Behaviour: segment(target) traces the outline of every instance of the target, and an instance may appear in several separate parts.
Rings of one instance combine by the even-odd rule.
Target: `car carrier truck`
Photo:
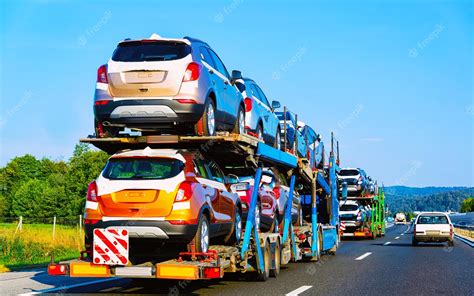
[[[254,184],[260,184],[263,167],[272,167],[287,174],[290,181],[290,196],[296,189],[300,195],[311,195],[310,218],[298,227],[291,224],[291,203],[287,203],[282,229],[277,233],[260,232],[255,225],[255,214],[258,190],[253,190],[242,240],[234,246],[210,245],[208,253],[198,253],[192,248],[187,252],[180,253],[178,257],[160,262],[150,262],[134,265],[126,260],[121,264],[112,263],[106,264],[97,264],[83,253],[79,259],[56,263],[52,261],[48,268],[49,275],[76,277],[104,277],[151,278],[185,280],[193,280],[221,278],[228,272],[243,272],[254,271],[258,279],[264,281],[279,274],[281,265],[304,260],[318,260],[322,254],[335,254],[340,242],[339,219],[339,196],[336,173],[339,169],[336,152],[331,150],[328,168],[315,170],[308,167],[308,160],[294,155],[289,150],[281,151],[263,143],[253,136],[221,133],[216,136],[207,137],[193,136],[146,136],[115,138],[101,138],[89,137],[80,141],[89,143],[108,153],[114,153],[125,149],[158,148],[196,148],[212,154],[213,158],[227,174],[237,171],[248,170],[254,177]],[[126,228],[113,230],[126,240],[128,233]],[[126,259],[127,255],[125,250],[121,256]]]

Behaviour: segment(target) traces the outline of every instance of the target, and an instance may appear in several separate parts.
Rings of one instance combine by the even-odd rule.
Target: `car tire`
[[[232,233],[227,242],[227,244],[232,246],[237,245],[239,244],[243,234],[242,219],[241,211],[238,209],[236,209],[233,225],[233,229]]]
[[[413,238],[412,241],[412,246],[417,246],[418,245],[418,241],[417,240]]]
[[[273,147],[279,150],[284,150],[281,139],[281,131],[279,126],[277,129],[277,131],[275,137],[274,143]]]
[[[266,241],[264,246],[262,249],[262,251],[264,270],[260,271],[258,271],[258,279],[263,282],[267,281],[270,275],[271,264],[271,260],[272,256],[271,255],[270,245],[269,245],[268,241]],[[259,262],[257,258],[257,260],[257,265]]]
[[[238,111],[236,121],[234,126],[233,133],[238,134],[244,134],[245,132],[245,112],[242,106],[240,106]]]
[[[454,241],[452,240],[450,241],[448,241],[448,247],[454,247]]]
[[[210,234],[210,225],[208,220],[206,216],[202,215],[197,228],[196,234],[193,240],[195,245],[195,251],[198,252],[204,252],[204,253],[208,252],[209,248]]]
[[[215,105],[212,99],[208,98],[206,103],[205,106],[202,118],[195,124],[195,134],[201,136],[213,136],[215,135],[217,130],[216,123],[216,113]]]
[[[263,127],[261,123],[260,122],[257,126],[256,134],[258,139],[261,141],[265,142],[263,136],[264,136],[263,131]]]
[[[272,261],[273,261],[272,267],[270,271],[270,277],[276,278],[279,274],[280,273],[281,261],[281,249],[279,240],[278,240],[273,244],[275,244],[274,253],[272,257]]]

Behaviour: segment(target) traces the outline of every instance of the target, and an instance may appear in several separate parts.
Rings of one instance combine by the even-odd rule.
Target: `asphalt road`
[[[375,240],[356,240],[344,241],[335,256],[324,256],[320,262],[291,264],[283,269],[277,279],[271,279],[265,283],[255,281],[252,274],[243,275],[239,274],[228,275],[224,279],[200,282],[116,279],[111,280],[91,279],[77,279],[50,277],[42,270],[4,274],[0,274],[0,295],[36,292],[57,293],[97,293],[114,294],[118,293],[141,294],[167,294],[174,295],[185,294],[208,295],[288,295],[324,295],[433,295],[437,294],[450,295],[474,295],[474,249],[456,239],[454,248],[449,248],[444,244],[422,244],[417,247],[411,247],[411,235],[407,225],[397,225],[387,229],[386,237]]]

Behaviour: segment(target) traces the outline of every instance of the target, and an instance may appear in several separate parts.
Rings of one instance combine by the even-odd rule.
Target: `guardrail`
[[[464,226],[454,225],[454,233],[458,235],[466,238],[472,240],[474,240],[474,226]]]

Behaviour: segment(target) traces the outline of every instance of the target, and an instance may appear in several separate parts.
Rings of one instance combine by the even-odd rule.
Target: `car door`
[[[209,73],[210,81],[211,84],[216,96],[216,101],[217,105],[216,116],[219,122],[225,122],[225,113],[226,97],[225,99],[226,92],[225,88],[226,86],[217,67],[217,66],[212,57],[212,52],[207,48],[201,45],[200,50],[201,61],[203,65]]]
[[[197,176],[196,179],[203,187],[204,193],[207,200],[208,198],[208,202],[212,208],[212,214],[218,222],[219,220],[219,215],[215,213],[219,213],[219,192],[211,178],[203,159],[197,157],[193,159],[193,163],[195,168],[195,172]]]
[[[277,124],[279,124],[278,119],[274,120],[275,115],[272,113],[271,106],[263,92],[260,87],[256,84],[252,83],[252,86],[255,90],[256,95],[258,99],[258,103],[260,111],[260,116],[262,117],[262,121],[264,122],[263,126],[264,130],[263,131],[266,136],[266,140],[272,139],[276,136],[276,132]]]
[[[211,49],[208,49],[211,55],[218,71],[217,73],[220,78],[224,84],[223,88],[225,104],[223,110],[225,113],[225,121],[229,124],[234,124],[236,120],[238,109],[239,108],[241,95],[236,86],[233,85],[230,80],[230,75],[227,70],[225,66],[221,60],[215,52]]]
[[[221,170],[215,162],[211,160],[207,160],[207,167],[210,174],[210,177],[215,187],[218,191],[218,210],[219,220],[224,223],[228,222],[232,222],[232,218],[234,213],[234,201],[235,197],[232,193],[228,191],[225,185],[225,177]]]

